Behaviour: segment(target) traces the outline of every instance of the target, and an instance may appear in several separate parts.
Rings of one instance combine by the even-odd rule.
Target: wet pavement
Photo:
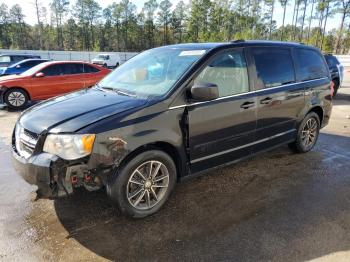
[[[26,184],[14,171],[10,162],[10,135],[19,113],[0,109],[0,261],[7,261],[165,261],[267,261],[297,261],[314,259],[318,261],[350,261],[350,82],[339,92],[334,104],[331,123],[323,130],[316,147],[313,151],[303,155],[293,154],[286,146],[278,149],[177,185],[176,189],[163,209],[153,216],[140,220],[131,220],[120,215],[112,206],[103,191],[91,193],[80,191],[75,195],[59,200],[35,200],[35,187]]]

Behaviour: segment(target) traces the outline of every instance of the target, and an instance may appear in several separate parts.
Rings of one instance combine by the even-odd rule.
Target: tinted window
[[[109,60],[110,56],[109,58],[109,55],[99,55],[95,58],[103,60]]]
[[[246,64],[244,56],[242,51],[227,51],[216,56],[212,62],[207,66],[203,70],[196,78],[194,81],[196,83],[212,83],[217,85],[219,89],[219,96],[222,97],[242,93],[248,92],[249,90],[248,76]]]
[[[84,65],[84,72],[87,73],[92,73],[99,72],[100,70],[92,66],[85,64]]]
[[[41,61],[26,61],[28,62],[24,62],[20,64],[21,66],[26,67],[32,67],[41,63],[43,62]]]
[[[336,66],[340,63],[339,62],[336,57],[328,55],[325,56],[326,60],[326,61],[328,65],[329,66]]]
[[[298,71],[298,78],[302,81],[315,79],[325,77],[329,76],[328,75],[328,71],[325,63],[324,62],[322,55],[317,52],[313,50],[305,49],[295,49],[296,59],[297,59]]]
[[[64,70],[64,74],[82,74],[84,73],[83,64],[79,63],[69,63],[67,64],[62,64],[63,70]]]
[[[18,56],[13,56],[12,59],[12,61],[21,61],[27,58],[28,57]]]
[[[52,76],[63,75],[62,66],[61,64],[54,64],[56,65],[52,65],[45,68],[40,72],[42,72],[46,75],[44,76]]]
[[[293,63],[290,51],[289,49],[271,48],[256,48],[252,50],[255,62],[258,78],[263,81],[265,87],[267,88],[286,84],[295,82],[295,76]]]

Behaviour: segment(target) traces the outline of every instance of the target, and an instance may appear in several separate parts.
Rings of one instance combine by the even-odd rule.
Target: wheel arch
[[[310,113],[310,112],[314,112],[315,113],[319,116],[320,122],[320,126],[322,126],[324,114],[323,108],[322,107],[318,105],[319,106],[315,106],[310,109],[307,113],[306,115]]]
[[[6,91],[3,93],[3,97],[9,92],[14,89],[18,89],[22,90],[27,94],[28,98],[28,100],[32,100],[31,99],[30,93],[24,88],[19,86],[11,86],[13,87],[8,87]]]
[[[171,157],[175,164],[177,171],[177,180],[179,180],[183,172],[186,172],[186,168],[185,160],[181,155],[181,154],[177,148],[173,145],[167,142],[161,141],[156,141],[158,142],[154,142],[143,145],[128,153],[122,160],[118,166],[119,167],[123,166],[136,156],[146,151],[153,150],[158,150],[162,151],[166,153]]]
[[[339,76],[334,76],[336,77],[332,78],[332,80],[336,80],[339,81],[340,80]]]

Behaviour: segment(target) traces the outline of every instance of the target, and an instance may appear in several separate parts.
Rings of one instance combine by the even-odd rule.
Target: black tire
[[[299,153],[305,153],[310,151],[315,145],[317,141],[319,135],[320,127],[320,119],[318,115],[314,112],[309,112],[311,113],[307,114],[299,126],[298,130],[297,135],[296,141],[288,145],[294,152]],[[307,128],[308,130],[307,124],[308,126],[311,121],[313,127],[314,123],[315,125],[314,129],[312,127],[313,132],[309,131],[309,133],[307,133]],[[307,140],[310,137],[313,137],[313,139],[311,143],[310,140]],[[306,142],[306,140],[310,143],[308,145]],[[311,136],[310,132],[314,135]]]
[[[334,98],[336,96],[340,85],[340,83],[338,79],[334,79],[333,81],[334,85],[334,89],[333,96]]]
[[[119,65],[119,62],[117,62],[115,67],[117,67],[115,68],[119,67],[120,63]]]
[[[104,68],[108,68],[107,64],[106,63],[104,64],[103,65]]]
[[[140,153],[125,164],[111,177],[107,183],[107,194],[120,211],[125,215],[134,218],[142,218],[156,213],[165,203],[172,191],[176,183],[177,177],[176,167],[171,157],[163,151],[155,150],[151,150]],[[146,183],[142,182],[142,179],[138,180],[134,177],[140,173],[135,170],[140,170],[139,168],[145,168],[149,172],[146,168],[152,165],[152,169],[157,167],[153,165],[157,165],[161,163],[165,166],[158,169],[160,176],[156,175],[158,178],[167,177],[163,175],[168,173],[167,182],[166,180],[168,186],[164,189],[164,187],[160,187],[157,183],[148,189],[146,189]],[[141,193],[133,198],[130,196],[139,191],[141,189]],[[154,197],[152,193],[158,193],[159,200]],[[129,193],[131,186],[135,186],[135,190]],[[150,205],[151,201],[149,197],[153,198],[153,206]],[[136,204],[138,197],[142,197],[138,204]],[[136,181],[142,185],[132,183],[131,181]],[[155,164],[150,164],[150,161],[154,161]],[[165,169],[167,172],[162,173]],[[143,200],[142,194],[144,194],[144,198]],[[140,207],[133,206],[133,204],[138,206]],[[145,176],[147,174],[141,173]]]
[[[29,97],[27,93],[23,89],[15,88],[10,88],[4,95],[4,101],[10,109],[18,110],[23,108],[26,107],[29,101]]]

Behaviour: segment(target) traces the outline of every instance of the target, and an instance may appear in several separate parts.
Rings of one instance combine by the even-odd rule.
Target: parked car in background
[[[1,54],[0,57],[0,67],[7,67],[13,64],[26,59],[30,59],[33,58],[38,59],[42,58],[38,55],[22,54]]]
[[[33,107],[22,114],[17,122],[13,133],[12,148],[13,163],[25,180],[38,186],[38,197],[56,197],[74,193],[76,188],[83,187],[91,191],[105,187],[108,195],[123,214],[139,218],[153,214],[163,206],[177,182],[192,175],[200,174],[213,168],[229,164],[287,143],[295,152],[304,153],[310,151],[316,143],[321,128],[328,124],[332,106],[330,74],[324,58],[318,49],[297,43],[261,41],[238,41],[240,42],[218,43],[182,44],[162,47],[146,51],[130,59],[101,81],[94,88],[78,91],[46,102]]]
[[[107,68],[110,67],[118,67],[121,63],[121,59],[119,55],[120,54],[116,54],[112,53],[113,54],[100,54],[95,57],[92,61],[93,64],[96,64]]]
[[[0,76],[11,75],[16,74],[20,74],[33,67],[41,63],[49,61],[50,60],[44,59],[26,59],[7,67],[0,67]]]
[[[17,109],[23,108],[29,101],[42,100],[80,89],[93,86],[100,80],[110,72],[110,70],[99,66],[84,62],[70,61],[51,61],[49,62],[45,62],[33,67],[19,75],[4,76],[0,78],[0,100],[7,104],[10,108]]]
[[[331,75],[332,80],[334,84],[334,96],[336,95],[338,91],[341,86],[343,79],[344,72],[344,68],[343,66],[336,57],[331,54],[325,54],[324,56],[328,65]]]

